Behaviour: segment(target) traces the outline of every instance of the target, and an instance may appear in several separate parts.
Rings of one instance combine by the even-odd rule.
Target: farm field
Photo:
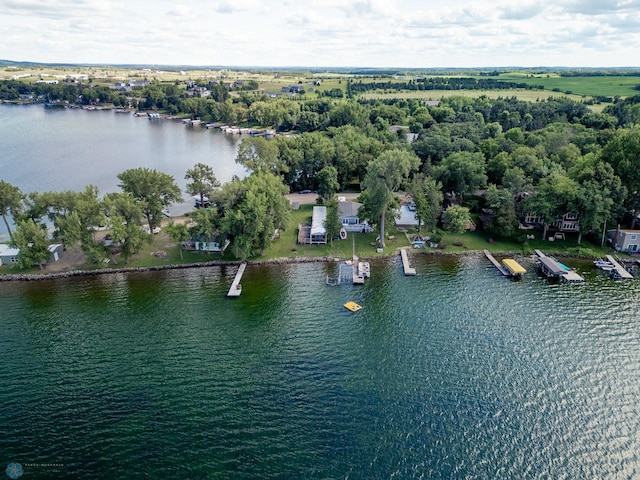
[[[542,85],[545,90],[553,91],[555,89],[577,95],[610,97],[613,96],[629,96],[639,94],[640,92],[633,88],[640,85],[640,76],[616,76],[612,75],[602,76],[587,76],[563,77],[556,74],[546,74],[529,77],[521,73],[513,72],[498,76],[501,80],[522,82],[531,85]]]
[[[509,97],[515,97],[521,100],[528,101],[544,100],[550,97],[567,97],[577,101],[581,101],[585,98],[576,94],[567,95],[561,92],[554,92],[543,90],[512,89],[510,90],[435,90],[409,91],[386,93],[370,93],[362,94],[360,97],[364,99],[406,98],[406,99],[415,98],[430,100],[438,100],[445,97],[456,96],[461,96],[474,98],[482,96],[486,96],[490,98]]]

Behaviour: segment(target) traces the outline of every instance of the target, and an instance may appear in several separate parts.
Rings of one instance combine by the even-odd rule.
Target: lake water
[[[246,174],[243,167],[235,163],[238,141],[238,136],[228,135],[218,130],[208,130],[202,127],[191,127],[174,120],[149,120],[145,117],[136,117],[130,114],[118,114],[110,110],[46,109],[41,105],[20,106],[0,104],[0,138],[2,155],[0,155],[0,179],[19,187],[23,193],[71,190],[79,191],[91,184],[96,185],[102,194],[119,191],[117,175],[130,168],[146,167],[172,175],[183,190],[186,184],[184,177],[187,170],[197,163],[211,165],[216,176],[221,182],[230,181],[234,175],[242,177]],[[0,241],[8,241],[8,236],[4,224],[0,221]],[[186,201],[190,197],[185,193]],[[185,208],[181,205],[174,208]]]
[[[337,265],[320,263],[247,267],[241,298],[224,297],[238,267],[230,266],[130,274],[113,274],[42,282],[0,283],[0,467],[20,461],[26,478],[353,479],[609,479],[640,479],[640,288],[637,281],[615,282],[595,271],[589,261],[564,260],[587,278],[583,285],[550,284],[536,276],[533,259],[517,258],[529,271],[519,283],[504,279],[482,256],[452,257],[412,256],[418,276],[403,277],[399,257],[372,261],[372,278],[361,286],[327,286],[325,277],[336,274]],[[180,124],[149,125],[148,120],[123,118],[132,128],[160,134],[167,149],[189,137],[213,132],[191,132]],[[65,112],[53,113],[91,122],[121,122],[112,112]],[[36,190],[74,188],[72,181],[59,187],[51,178],[28,178]],[[77,139],[77,151],[91,152],[93,134]],[[354,315],[341,306],[353,300],[365,307]],[[93,182],[108,191],[110,181],[97,176]],[[150,160],[137,158],[138,164],[161,168]],[[7,180],[23,187],[17,175]],[[184,157],[194,159],[185,144]],[[48,158],[62,158],[57,152],[49,152]]]

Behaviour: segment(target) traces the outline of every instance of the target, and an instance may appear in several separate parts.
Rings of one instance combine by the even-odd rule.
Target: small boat
[[[358,263],[357,272],[358,276],[365,278],[369,278],[370,276],[370,264],[367,262],[360,262]]]
[[[609,272],[615,269],[615,266],[610,262],[606,260],[599,258],[593,262],[595,267],[596,267],[603,270],[604,271],[609,271]]]
[[[362,309],[363,307],[360,305],[352,301],[346,303],[342,306],[348,310],[352,312],[356,312]]]
[[[340,239],[345,240],[347,237],[347,233],[345,229],[343,228],[341,228],[339,233]]]

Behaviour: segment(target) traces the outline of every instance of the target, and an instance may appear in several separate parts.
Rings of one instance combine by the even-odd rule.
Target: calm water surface
[[[187,169],[199,162],[212,166],[216,177],[222,182],[230,181],[234,175],[244,177],[244,167],[235,164],[238,136],[227,135],[218,130],[185,126],[180,121],[152,120],[127,114],[117,114],[113,111],[93,111],[74,109],[46,109],[41,105],[22,106],[0,105],[0,142],[2,154],[0,158],[0,179],[19,187],[23,193],[72,190],[79,191],[91,184],[97,186],[102,194],[119,191],[117,175],[130,168],[144,167],[158,170],[173,176],[183,190],[187,182],[184,178]],[[8,241],[8,236],[4,224],[0,221],[0,241]]]
[[[439,479],[640,478],[640,408],[639,287],[636,280],[618,284],[592,271],[590,264],[576,264],[588,279],[584,285],[551,285],[536,277],[531,259],[521,259],[530,271],[521,282],[506,281],[480,257],[446,258],[413,257],[419,275],[404,278],[398,258],[372,262],[372,278],[363,286],[326,286],[325,275],[335,273],[335,264],[308,264],[247,268],[240,299],[224,298],[236,267],[208,268],[125,275],[110,275],[37,283],[0,284],[0,462],[20,461],[31,478],[262,478],[339,479],[434,478]],[[341,307],[351,299],[365,307],[354,315]]]

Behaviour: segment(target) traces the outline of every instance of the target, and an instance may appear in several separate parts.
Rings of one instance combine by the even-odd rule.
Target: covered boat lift
[[[526,269],[519,264],[518,262],[513,259],[503,259],[502,262],[511,276],[515,278],[520,278],[525,272],[526,274]]]

